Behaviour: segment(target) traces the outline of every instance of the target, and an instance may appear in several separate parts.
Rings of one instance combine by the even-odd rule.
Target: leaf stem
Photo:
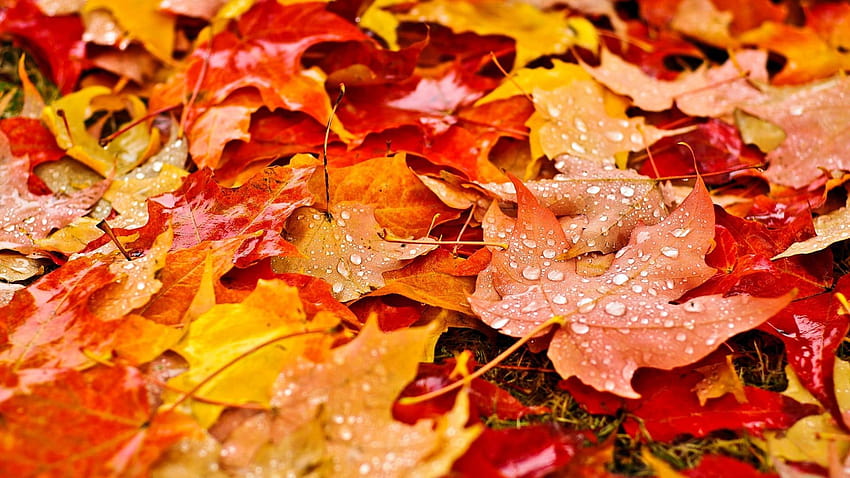
[[[551,318],[536,327],[492,360],[474,372],[453,383],[442,388],[425,394],[409,397],[402,397],[397,402],[402,405],[408,405],[420,403],[446,394],[467,384],[494,368],[500,363],[534,337],[548,328],[555,325],[561,325],[565,323],[566,317],[558,315]]]
[[[226,363],[217,370],[202,380],[188,391],[184,392],[182,396],[169,407],[167,411],[172,411],[189,398],[193,397],[195,393],[217,376],[246,357],[268,346],[286,339],[307,335],[316,334],[326,334],[333,335],[338,333],[343,329],[340,324],[330,328],[315,329],[292,333],[272,338],[249,349],[241,353]]]

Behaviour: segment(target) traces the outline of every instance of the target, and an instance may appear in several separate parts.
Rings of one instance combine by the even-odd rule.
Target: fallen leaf
[[[797,188],[803,187],[819,178],[824,171],[850,170],[844,151],[843,145],[850,141],[850,119],[842,113],[850,102],[850,79],[838,77],[824,82],[811,84],[791,91],[781,90],[769,101],[742,107],[745,112],[766,120],[782,128],[787,136],[784,142],[766,156],[771,164],[764,175],[772,182]]]
[[[25,179],[28,175],[28,161],[26,157],[12,156],[7,138],[0,132],[0,187],[5,191],[0,204],[3,214],[0,218],[0,248],[16,250],[27,254],[35,249],[35,241],[46,237],[52,229],[64,227],[77,218],[85,215],[108,187],[108,181],[104,181],[92,187],[66,197],[54,195],[46,196],[37,196],[28,191]]]
[[[0,473],[9,476],[36,476],[53,477],[76,476],[143,476],[165,450],[181,438],[199,436],[198,426],[186,416],[172,412],[155,413],[155,406],[149,400],[146,379],[132,367],[114,366],[79,372],[72,369],[41,369],[20,371],[16,376],[17,386],[0,390],[0,410],[4,423],[0,431],[0,449],[5,457],[0,464]]]
[[[303,208],[295,211],[287,223],[285,236],[300,252],[302,256],[275,257],[272,261],[272,269],[278,273],[296,272],[321,278],[332,285],[332,292],[337,300],[347,302],[384,285],[383,272],[402,268],[403,261],[412,259],[437,247],[437,245],[423,245],[387,242],[378,235],[382,230],[375,220],[372,207],[359,205],[355,203],[343,203],[331,208],[330,217],[323,212],[313,208]]]
[[[173,249],[195,246],[205,241],[220,240],[245,235],[254,235],[244,241],[234,257],[234,263],[242,267],[265,257],[294,252],[294,247],[279,236],[284,224],[296,208],[310,204],[312,200],[306,186],[306,180],[313,172],[313,168],[270,167],[263,170],[239,188],[223,188],[218,185],[209,169],[201,170],[187,177],[179,190],[152,199],[149,207],[150,215],[158,214],[171,219],[175,235]]]
[[[765,52],[744,50],[736,54],[734,59],[715,67],[703,67],[693,72],[684,73],[674,81],[657,80],[642,72],[639,67],[626,62],[603,48],[601,56],[601,64],[597,67],[584,66],[595,79],[618,93],[631,97],[635,105],[647,111],[661,111],[671,108],[675,102],[682,111],[689,114],[715,117],[731,113],[736,105],[757,101],[763,98],[763,93],[752,86],[752,82],[766,82],[768,78],[766,68],[767,55]]]
[[[557,216],[570,216],[569,229],[564,231],[572,245],[565,257],[570,258],[590,252],[610,253],[615,251],[627,243],[632,230],[639,225],[654,225],[667,216],[667,209],[656,181],[638,174],[631,170],[622,170],[611,167],[602,167],[593,161],[567,157],[559,160],[555,165],[562,172],[550,180],[529,181],[524,184],[544,206]],[[511,182],[497,185],[482,185],[496,194],[502,199],[516,202],[516,190]]]
[[[272,396],[272,386],[281,369],[301,355],[309,336],[288,338],[278,346],[262,346],[275,339],[310,329],[333,328],[329,317],[308,324],[296,289],[281,282],[260,280],[255,290],[240,304],[217,304],[191,323],[187,335],[174,348],[189,364],[189,371],[169,381],[169,385],[185,392],[200,386],[194,393],[203,398],[237,405],[251,402],[267,407]],[[204,427],[210,426],[217,418],[224,406],[194,401],[192,405],[193,414]]]
[[[524,2],[500,2],[492,1],[470,2],[452,2],[444,0],[439,0],[416,5],[403,19],[438,23],[448,26],[456,32],[471,31],[483,36],[492,34],[507,35],[516,40],[516,53],[515,68],[521,67],[540,56],[564,53],[574,44],[593,51],[598,43],[595,28],[586,19],[579,17],[567,18],[563,12],[557,11],[544,12]]]
[[[813,221],[816,235],[805,240],[793,243],[789,247],[779,254],[775,255],[772,259],[773,260],[805,254],[809,254],[823,250],[834,244],[850,238],[850,229],[847,224],[850,224],[850,209],[846,206],[815,217]]]
[[[721,397],[730,392],[740,404],[747,401],[744,385],[739,376],[732,362],[732,355],[727,355],[725,362],[711,364],[695,369],[705,377],[700,382],[696,384],[694,391],[696,392],[700,405],[704,407],[708,399]]]
[[[643,366],[667,369],[693,362],[708,354],[727,338],[738,332],[751,329],[769,318],[790,301],[790,295],[768,300],[741,295],[725,298],[719,295],[698,297],[681,304],[669,303],[711,276],[713,271],[703,261],[713,236],[712,204],[701,181],[684,203],[657,225],[634,228],[628,244],[619,251],[609,269],[599,276],[581,278],[575,271],[576,261],[559,259],[571,246],[556,217],[538,201],[521,182],[514,180],[518,196],[518,214],[515,222],[492,207],[484,223],[486,241],[499,241],[497,230],[507,235],[508,250],[494,250],[491,265],[479,275],[475,294],[468,298],[474,312],[492,327],[508,335],[521,336],[553,317],[561,317],[567,322],[555,331],[548,354],[561,377],[575,376],[598,390],[607,390],[626,397],[639,396],[629,383],[636,369]],[[595,359],[604,354],[605,361]]]
[[[15,0],[0,7],[0,31],[23,38],[35,47],[39,56],[50,65],[53,82],[66,94],[74,88],[82,71],[86,66],[84,44],[82,40],[83,24],[79,17],[70,15],[49,16],[41,12],[37,3],[31,0]]]
[[[351,476],[361,474],[403,475],[436,477],[446,474],[454,461],[462,455],[481,431],[480,425],[467,427],[468,403],[466,392],[461,393],[452,410],[438,420],[421,420],[412,426],[392,419],[391,406],[407,382],[414,378],[417,366],[428,341],[429,327],[412,328],[385,334],[379,331],[375,322],[369,322],[354,341],[332,351],[328,361],[317,363],[302,360],[281,373],[271,405],[288,411],[285,417],[280,417],[279,439],[261,457],[260,462],[269,471],[283,469],[298,470],[319,469],[331,476]],[[293,455],[293,446],[299,443],[292,438],[302,438],[302,453]],[[397,446],[401,439],[406,444],[402,449]]]
[[[744,33],[738,38],[742,43],[755,45],[780,54],[785,58],[786,62],[780,72],[774,76],[772,83],[777,85],[800,84],[828,77],[850,68],[850,56],[845,52],[833,48],[817,35],[815,31],[808,28],[768,21],[749,31]]]
[[[535,144],[539,144],[540,152],[552,159],[564,154],[605,164],[613,164],[616,153],[642,150],[663,137],[681,133],[687,130],[662,130],[646,124],[643,117],[617,118],[607,115],[601,86],[594,82],[577,80],[566,86],[551,91],[533,90],[536,114],[527,122],[531,129],[532,155],[535,151]]]
[[[91,11],[100,9],[108,11],[115,19],[129,39],[140,41],[145,47],[149,51],[161,61],[169,64],[172,60],[172,52],[174,45],[176,16],[163,12],[158,9],[161,0],[145,0],[128,3],[116,3],[104,0],[87,0],[83,9],[83,14]]]

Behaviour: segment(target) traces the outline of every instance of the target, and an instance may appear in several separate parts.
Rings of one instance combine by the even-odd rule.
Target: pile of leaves
[[[367,1],[297,2],[266,0],[145,1],[141,2],[10,0],[0,6],[0,406],[0,476],[547,476],[843,476],[850,465],[850,348],[845,343],[850,311],[848,174],[850,170],[850,5],[845,3],[703,0]]]

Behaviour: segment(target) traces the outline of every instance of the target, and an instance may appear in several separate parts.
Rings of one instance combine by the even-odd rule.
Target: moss
[[[0,113],[0,117],[7,118],[17,116],[20,112],[23,105],[23,93],[18,72],[18,66],[21,56],[26,53],[23,49],[16,47],[10,42],[0,42],[0,96],[12,91],[12,97],[6,109]],[[60,96],[58,89],[39,69],[31,55],[27,55],[25,61],[25,69],[29,77],[46,102],[53,101]]]
[[[545,352],[534,353],[523,347],[499,366],[485,374],[484,378],[507,390],[527,406],[546,406],[551,412],[547,414],[523,417],[519,420],[501,420],[494,416],[484,420],[486,425],[495,428],[515,427],[536,423],[556,422],[575,430],[591,432],[601,442],[613,437],[614,449],[613,461],[607,466],[611,472],[626,476],[652,476],[653,472],[640,455],[645,447],[657,457],[667,462],[676,469],[684,469],[696,466],[705,454],[720,454],[748,463],[762,471],[771,470],[765,452],[753,438],[728,431],[719,431],[703,438],[684,437],[672,443],[648,442],[642,438],[635,439],[624,433],[622,426],[626,413],[615,415],[597,415],[586,412],[569,393],[557,387],[560,380]],[[784,368],[786,362],[782,341],[756,330],[734,336],[727,343],[735,357],[734,365],[745,384],[777,391],[784,390],[787,386]],[[436,360],[440,361],[454,356],[465,350],[471,351],[476,361],[481,364],[491,360],[517,340],[496,334],[490,335],[471,329],[451,329],[439,339],[436,349]]]

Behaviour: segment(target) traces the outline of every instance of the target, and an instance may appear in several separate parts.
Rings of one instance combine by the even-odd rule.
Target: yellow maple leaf
[[[260,280],[255,290],[241,303],[215,305],[191,324],[188,334],[173,349],[188,361],[189,367],[187,372],[169,381],[169,385],[186,392],[204,382],[194,395],[206,399],[235,404],[253,403],[268,406],[274,380],[286,363],[300,356],[311,336],[295,337],[261,346],[275,339],[307,330],[327,326],[334,321],[326,314],[317,314],[318,323],[308,323],[297,289],[277,280]],[[216,420],[224,406],[194,401],[191,409],[201,425],[208,427]]]
[[[508,2],[497,1],[463,2],[448,0],[437,0],[432,2],[418,4],[402,19],[439,23],[447,26],[456,32],[470,31],[480,35],[506,35],[516,40],[516,57],[514,68],[519,68],[541,56],[565,53],[571,46],[577,45],[594,51],[599,43],[595,28],[588,20],[580,17],[567,18],[563,11],[551,11],[545,12],[529,4],[516,1]]]
[[[168,63],[172,61],[172,51],[174,46],[176,17],[159,9],[160,0],[137,0],[129,2],[116,2],[108,0],[88,0],[83,8],[83,14],[99,9],[108,10],[130,39],[137,39],[152,54],[162,61]]]

